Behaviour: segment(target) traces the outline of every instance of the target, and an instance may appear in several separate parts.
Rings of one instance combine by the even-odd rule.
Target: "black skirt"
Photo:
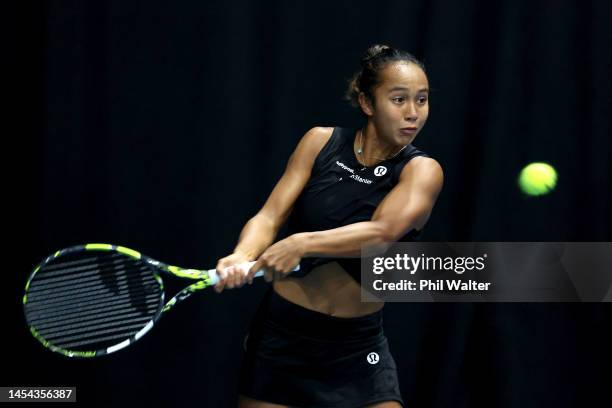
[[[389,351],[387,340],[383,332],[382,310],[369,315],[353,318],[339,318],[304,308],[282,297],[270,288],[258,309],[244,343],[245,353],[240,375],[239,391],[242,395],[258,400],[297,407],[317,407],[354,408],[385,401],[397,401],[403,405],[399,389],[396,365]]]

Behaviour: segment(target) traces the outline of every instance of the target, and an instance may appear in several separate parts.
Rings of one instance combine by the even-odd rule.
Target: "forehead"
[[[416,92],[422,89],[428,89],[428,82],[427,77],[423,70],[417,65],[413,63],[397,62],[388,65],[381,71],[379,79],[379,88],[386,92],[394,88],[399,87],[407,88],[411,92]]]

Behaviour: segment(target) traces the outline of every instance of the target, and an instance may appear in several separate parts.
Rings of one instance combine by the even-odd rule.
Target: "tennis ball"
[[[521,171],[518,180],[519,187],[526,195],[535,196],[546,194],[555,188],[557,180],[557,174],[555,169],[549,164],[541,162],[536,162],[526,165]]]

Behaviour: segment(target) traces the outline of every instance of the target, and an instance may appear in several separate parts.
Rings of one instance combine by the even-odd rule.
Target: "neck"
[[[357,149],[361,148],[362,150],[361,156],[369,162],[375,159],[380,160],[384,160],[394,156],[404,147],[402,146],[397,146],[386,142],[379,136],[375,127],[369,122],[365,128],[361,129],[358,135],[357,145]]]

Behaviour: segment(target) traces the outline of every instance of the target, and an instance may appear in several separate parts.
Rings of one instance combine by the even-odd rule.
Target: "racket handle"
[[[219,282],[219,278],[216,272],[216,269],[210,269],[212,270],[208,270],[208,274],[211,280],[211,285],[215,285]],[[264,274],[264,270],[260,270],[255,273],[254,277],[262,277]],[[250,261],[252,262],[246,262],[245,265],[249,268],[253,266],[256,262],[254,261]],[[293,272],[300,270],[300,265],[298,264],[293,270]]]

